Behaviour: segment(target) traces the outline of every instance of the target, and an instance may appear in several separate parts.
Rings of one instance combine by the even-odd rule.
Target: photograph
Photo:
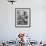
[[[18,27],[30,27],[30,25],[31,23],[30,24],[31,18],[30,20],[31,13],[30,12],[30,8],[15,8],[15,26]]]

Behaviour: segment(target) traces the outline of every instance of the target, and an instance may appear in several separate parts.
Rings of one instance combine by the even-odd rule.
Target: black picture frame
[[[31,8],[15,8],[15,27],[19,27],[19,28],[28,28],[28,27],[31,27]],[[24,12],[25,11],[27,12],[28,19],[27,19],[28,21],[27,22],[28,24],[24,24],[24,21],[22,25],[22,22],[20,21],[21,22],[21,25],[19,25],[20,23],[17,25],[17,22],[18,22],[17,20],[19,20],[19,19],[17,19],[17,16],[19,16],[17,14],[19,14],[17,11],[17,9],[19,12],[22,12],[22,11]],[[20,11],[19,10],[20,10]],[[20,14],[21,14],[21,13]]]

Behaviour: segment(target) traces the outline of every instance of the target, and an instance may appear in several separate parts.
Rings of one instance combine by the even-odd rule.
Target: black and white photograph
[[[30,13],[30,8],[16,8],[15,11],[15,26],[18,27],[30,27],[30,20],[31,22],[30,18],[31,14]]]

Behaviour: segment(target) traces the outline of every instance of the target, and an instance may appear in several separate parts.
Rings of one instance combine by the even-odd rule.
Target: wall
[[[45,5],[45,0],[44,1],[42,0],[17,0],[17,2],[12,5],[11,3],[6,0],[0,0],[0,41],[5,40],[5,41],[8,40],[15,40],[19,32],[23,32],[27,33],[31,35],[31,37],[30,35],[31,39],[39,41],[42,40],[46,40],[46,35],[45,37],[46,33],[46,20],[45,22],[46,18],[46,15],[45,10],[46,12]],[[31,27],[29,28],[15,28],[15,8],[31,8]]]

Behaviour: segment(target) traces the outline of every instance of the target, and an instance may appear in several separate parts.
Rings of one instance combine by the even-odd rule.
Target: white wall
[[[40,41],[41,40],[46,40],[46,35],[45,37],[46,33],[46,15],[45,10],[46,12],[45,7],[45,0],[17,0],[17,2],[12,5],[11,3],[7,2],[7,0],[0,0],[0,40],[12,40],[10,39],[15,40],[16,38],[18,33],[21,32],[30,33],[31,36],[30,37],[34,40]],[[15,28],[15,8],[31,8],[31,27],[29,28]]]

